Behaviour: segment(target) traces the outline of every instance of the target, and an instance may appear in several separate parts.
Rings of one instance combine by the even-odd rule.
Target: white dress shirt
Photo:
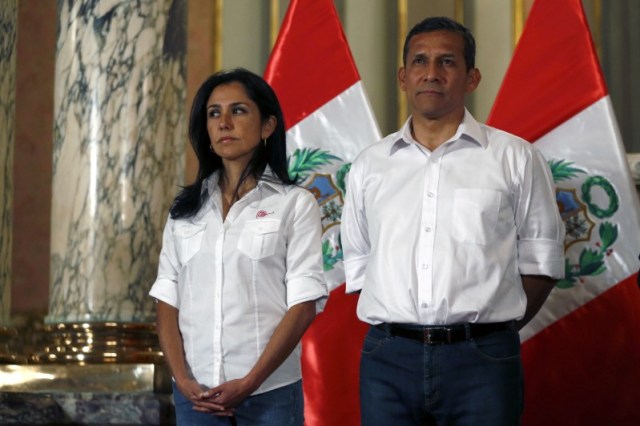
[[[316,301],[316,310],[320,312],[328,294],[323,274],[320,210],[313,195],[303,188],[260,180],[256,187],[231,206],[224,222],[222,216],[221,193],[218,186],[218,174],[214,173],[203,184],[208,196],[200,212],[191,219],[168,220],[164,231],[158,276],[149,295],[179,309],[179,323],[187,364],[196,380],[210,388],[227,381],[245,376],[258,360],[275,329],[289,308],[301,302]],[[282,364],[253,394],[261,393],[301,380],[300,344]]]
[[[455,135],[432,152],[418,144],[411,135],[411,117],[399,131],[368,147],[354,160],[348,178],[347,194],[342,217],[342,240],[345,259],[346,286],[348,292],[361,291],[357,311],[360,319],[371,324],[386,322],[442,325],[469,322],[487,323],[519,319],[525,314],[526,300],[520,275],[544,275],[556,278],[564,277],[564,227],[557,208],[551,173],[543,157],[535,147],[518,137],[479,123],[467,111]]]

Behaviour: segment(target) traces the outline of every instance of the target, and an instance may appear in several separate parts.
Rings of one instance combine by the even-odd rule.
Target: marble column
[[[172,200],[183,181],[186,128],[185,104],[186,84],[186,0],[77,0],[58,2],[58,28],[55,75],[50,296],[49,312],[44,322],[53,330],[73,330],[93,324],[121,324],[128,331],[135,331],[135,324],[151,323],[155,319],[153,301],[147,294],[156,274],[163,226]]]
[[[0,201],[0,327],[9,325],[10,318],[11,274],[13,184],[13,156],[15,121],[15,103],[17,27],[17,0],[10,0],[3,2],[0,11],[0,30],[3,34],[0,38]]]

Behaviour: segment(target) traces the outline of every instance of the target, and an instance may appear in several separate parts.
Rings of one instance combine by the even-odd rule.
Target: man
[[[342,220],[347,292],[359,292],[358,317],[371,325],[363,346],[360,375],[362,425],[418,425],[431,424],[508,425],[519,424],[523,394],[518,330],[536,314],[564,269],[563,249],[564,229],[555,202],[551,174],[541,154],[525,140],[477,122],[464,107],[465,96],[477,87],[482,76],[475,66],[475,41],[467,28],[447,18],[428,18],[414,26],[405,39],[404,64],[398,71],[399,84],[406,94],[412,115],[400,130],[365,149],[352,164]]]

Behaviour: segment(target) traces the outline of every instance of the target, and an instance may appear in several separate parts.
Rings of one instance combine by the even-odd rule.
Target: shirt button
[[[432,198],[436,195],[432,192],[428,192],[427,196],[430,198]]]
[[[422,264],[422,269],[424,270],[428,269],[429,265],[427,264]]]
[[[427,304],[426,303],[422,303],[421,306],[422,308],[426,309],[427,308]]]
[[[426,226],[424,230],[426,231],[424,232],[431,232],[431,227]]]

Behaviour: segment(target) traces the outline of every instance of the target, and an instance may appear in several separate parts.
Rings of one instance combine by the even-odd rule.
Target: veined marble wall
[[[55,73],[50,294],[48,323],[92,321],[150,322],[154,320],[153,302],[147,293],[157,274],[157,255],[160,251],[162,230],[170,204],[184,176],[186,56],[186,0],[86,0],[58,3],[59,24]]]
[[[0,208],[0,326],[8,325],[10,317],[12,229],[13,181],[13,158],[15,115],[15,88],[17,25],[17,0],[6,0],[0,9],[0,30],[2,34],[0,38],[0,199],[1,203]]]

